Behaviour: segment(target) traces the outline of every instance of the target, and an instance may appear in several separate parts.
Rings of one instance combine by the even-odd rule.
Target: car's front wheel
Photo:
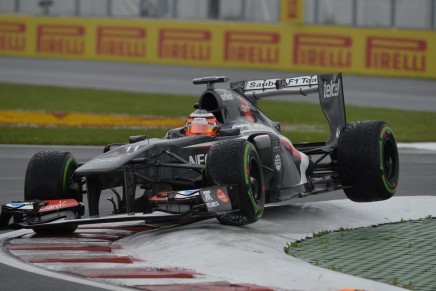
[[[214,144],[209,151],[206,163],[206,175],[211,184],[216,185],[237,185],[238,189],[238,194],[230,197],[233,208],[237,211],[231,213],[220,215],[216,218],[223,224],[239,226],[256,222],[263,214],[265,199],[265,190],[264,181],[260,159],[254,146],[248,141],[241,139],[231,139]]]
[[[31,159],[26,170],[24,196],[25,200],[51,200],[72,198],[81,202],[80,183],[72,179],[73,174],[77,167],[77,163],[74,157],[69,152],[49,151],[42,151],[35,154]],[[76,229],[78,225],[68,225],[54,228],[35,228],[34,231],[40,233],[73,233]],[[72,213],[69,218],[81,218]]]

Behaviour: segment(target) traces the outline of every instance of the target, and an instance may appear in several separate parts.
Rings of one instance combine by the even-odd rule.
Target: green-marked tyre
[[[264,210],[265,196],[265,192],[264,181],[260,159],[254,146],[248,141],[241,139],[233,139],[215,143],[211,148],[207,156],[206,167],[206,175],[211,184],[216,185],[238,185],[238,194],[230,197],[233,208],[238,211],[232,213],[221,215],[217,217],[220,222],[227,225],[234,225],[239,226],[256,222],[262,215]]]
[[[341,132],[338,142],[337,152],[338,172],[341,183],[344,187],[344,192],[350,200],[358,202],[367,202],[385,200],[390,198],[395,194],[399,179],[399,159],[397,147],[394,135],[392,131],[386,123],[382,121],[359,121],[346,125]]]
[[[82,201],[81,186],[79,182],[73,181],[72,177],[74,172],[77,168],[77,163],[73,156],[68,152],[50,151],[43,151],[35,154],[30,160],[26,171],[25,179],[24,200],[45,200],[66,199],[73,198],[80,202]],[[69,225],[57,228],[35,229],[35,232],[42,233],[50,232],[51,233],[73,233],[76,229],[78,225]],[[81,217],[68,217],[72,219]]]

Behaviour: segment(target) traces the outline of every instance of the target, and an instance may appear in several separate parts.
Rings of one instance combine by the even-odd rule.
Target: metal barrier
[[[306,24],[338,25],[372,27],[426,29],[436,29],[436,0],[367,0],[363,1],[351,0],[332,0],[326,1],[312,0],[173,0],[34,0],[0,0],[0,13],[7,13],[40,15],[102,17],[141,17],[175,19],[208,20],[206,19],[260,22],[283,22],[282,11],[288,7],[304,6],[304,10],[297,11]]]

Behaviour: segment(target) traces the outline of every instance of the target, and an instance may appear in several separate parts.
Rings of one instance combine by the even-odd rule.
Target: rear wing
[[[290,95],[288,94],[296,95],[300,94],[305,95],[318,91],[318,75],[312,76],[304,76],[291,78],[279,79],[254,80],[248,81],[230,82],[230,88],[234,90],[242,91],[247,97],[252,97],[256,99],[280,95]]]
[[[335,74],[326,74],[279,79],[254,80],[248,81],[231,82],[229,87],[233,90],[242,93],[249,98],[259,99],[267,97],[282,95],[306,95],[318,92],[320,105],[330,125],[330,137],[326,144],[328,146],[336,146],[340,132],[346,124],[346,118],[342,77],[342,73]]]

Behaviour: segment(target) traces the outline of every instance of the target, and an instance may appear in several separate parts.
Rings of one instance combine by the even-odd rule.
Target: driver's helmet
[[[214,115],[210,113],[205,110],[198,109],[191,114],[186,121],[185,128],[185,134],[188,136],[199,135],[203,135],[214,136],[218,131],[218,124],[216,119]]]

